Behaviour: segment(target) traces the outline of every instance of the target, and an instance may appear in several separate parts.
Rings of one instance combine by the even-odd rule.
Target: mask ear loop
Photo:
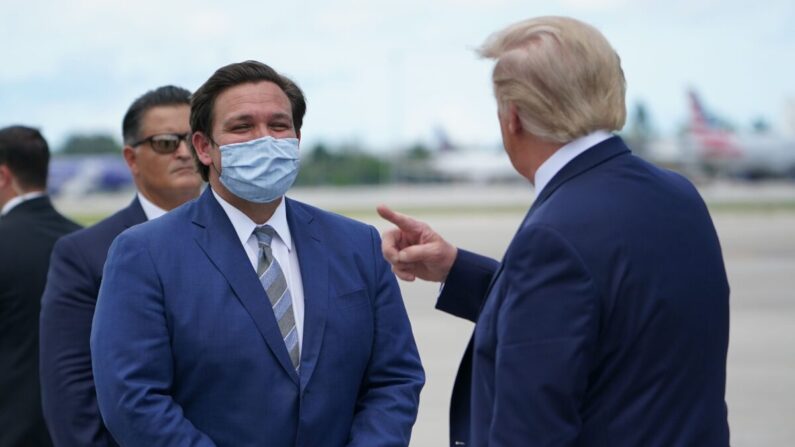
[[[211,165],[213,169],[214,169],[220,179],[221,173],[221,172],[216,166],[211,156]],[[216,147],[220,154],[221,150],[220,149],[220,145],[219,147],[212,138],[208,136],[209,137],[207,137],[211,144],[211,148],[212,146]]]

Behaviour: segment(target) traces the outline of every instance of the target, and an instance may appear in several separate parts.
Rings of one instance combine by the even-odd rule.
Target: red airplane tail
[[[718,125],[712,117],[707,113],[695,91],[692,90],[688,92],[690,107],[690,131],[697,144],[702,155],[707,158],[735,158],[740,156],[741,152],[735,143],[735,138],[734,133]]]

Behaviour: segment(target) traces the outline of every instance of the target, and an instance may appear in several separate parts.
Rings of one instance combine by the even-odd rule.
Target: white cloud
[[[444,125],[454,139],[487,142],[498,138],[488,77],[491,62],[478,60],[471,50],[492,32],[529,15],[566,14],[599,26],[621,54],[627,74],[631,99],[644,99],[654,117],[670,129],[685,114],[683,88],[690,83],[702,87],[708,99],[732,118],[742,121],[751,113],[779,114],[782,98],[793,93],[795,41],[795,5],[789,0],[768,0],[763,7],[752,8],[737,0],[560,0],[556,2],[505,0],[415,0],[376,2],[364,0],[270,2],[259,0],[242,0],[225,4],[207,0],[141,0],[134,2],[32,0],[5,2],[0,22],[0,58],[5,62],[0,72],[0,125],[21,120],[34,121],[62,137],[71,129],[106,128],[115,132],[127,104],[144,90],[171,82],[194,90],[220,65],[251,58],[261,60],[294,77],[310,97],[306,137],[339,140],[359,139],[383,147],[427,137],[435,126]]]

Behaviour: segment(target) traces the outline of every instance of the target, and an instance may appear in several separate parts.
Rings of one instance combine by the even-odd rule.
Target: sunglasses
[[[150,136],[130,145],[136,147],[148,142],[154,151],[160,154],[170,154],[174,152],[178,149],[180,142],[184,141],[187,145],[190,134],[189,132],[180,134],[170,133],[161,134]]]

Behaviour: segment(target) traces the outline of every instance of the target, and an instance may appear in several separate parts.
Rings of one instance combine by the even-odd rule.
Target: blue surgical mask
[[[220,182],[234,195],[248,201],[258,203],[265,203],[272,202],[284,195],[294,183],[299,170],[299,140],[295,138],[275,138],[267,136],[245,142],[220,146],[221,156],[221,163]]]

